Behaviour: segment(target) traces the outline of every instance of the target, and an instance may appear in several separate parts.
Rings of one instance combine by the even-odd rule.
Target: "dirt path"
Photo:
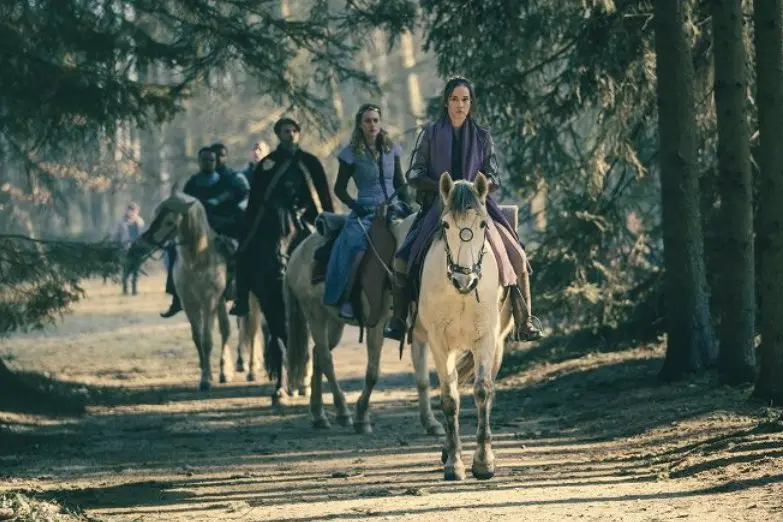
[[[662,354],[657,346],[600,354],[546,345],[508,355],[494,411],[493,428],[499,471],[492,481],[442,482],[439,441],[423,434],[417,415],[415,386],[409,356],[400,361],[391,342],[383,355],[382,376],[372,400],[375,434],[363,437],[336,425],[329,431],[312,430],[305,401],[299,400],[281,413],[271,410],[268,383],[247,384],[239,373],[233,383],[197,393],[198,365],[184,316],[166,321],[156,315],[166,304],[160,276],[143,279],[139,298],[122,298],[114,287],[88,284],[89,297],[58,327],[42,334],[20,335],[2,342],[0,352],[13,355],[13,367],[41,371],[74,384],[93,404],[82,418],[60,419],[0,412],[0,419],[10,426],[0,438],[0,491],[25,491],[84,510],[91,516],[106,520],[182,521],[223,520],[306,521],[329,520],[609,520],[783,520],[783,437],[778,423],[767,421],[779,413],[745,403],[747,391],[717,388],[708,381],[661,387],[652,380]],[[338,372],[353,405],[361,388],[366,359],[355,330],[348,330],[336,354]],[[473,400],[466,389],[463,397],[462,428],[465,464],[469,467],[475,431]],[[438,409],[438,394],[433,386],[433,406]]]

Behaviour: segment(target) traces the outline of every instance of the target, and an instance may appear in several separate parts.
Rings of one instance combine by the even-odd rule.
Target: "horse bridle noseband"
[[[445,245],[447,269],[447,277],[451,278],[454,274],[458,274],[468,276],[475,275],[476,279],[471,284],[466,293],[476,290],[476,297],[478,301],[478,294],[476,289],[478,282],[481,278],[482,274],[482,265],[485,249],[482,240],[482,247],[475,262],[470,266],[464,266],[456,263],[444,230],[449,227],[446,222],[441,222],[441,231]],[[464,243],[472,241],[474,237],[473,229],[466,227],[461,227],[459,233],[460,240]],[[486,241],[486,223],[481,225],[484,230],[484,238]]]

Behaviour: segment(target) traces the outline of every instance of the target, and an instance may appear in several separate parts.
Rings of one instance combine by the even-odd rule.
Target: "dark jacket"
[[[304,222],[313,227],[316,217],[322,212],[333,212],[334,208],[326,174],[320,161],[313,155],[298,148],[293,155],[281,146],[257,163],[251,182],[251,189],[243,229],[243,239],[252,233],[252,242],[264,241],[276,242]],[[253,231],[253,226],[257,219],[259,212],[263,212],[257,228]]]

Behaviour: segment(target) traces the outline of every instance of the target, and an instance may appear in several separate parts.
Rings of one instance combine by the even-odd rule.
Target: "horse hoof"
[[[211,385],[209,382],[203,381],[201,383],[200,381],[199,390],[202,391],[209,391],[211,387]]]
[[[449,481],[460,481],[465,480],[466,476],[464,466],[460,464],[453,467],[447,467],[444,471],[444,480]]]
[[[235,370],[238,372],[244,372],[245,370],[245,366],[243,361],[239,361],[236,363]]]
[[[230,382],[232,380],[225,374],[221,374],[219,378],[219,382],[222,384],[225,384]]]
[[[441,463],[445,465],[448,459],[448,454],[447,449],[443,448],[442,450],[441,457]]]
[[[368,435],[372,434],[373,430],[371,425],[368,421],[364,423],[358,423],[353,426],[357,434]]]
[[[488,480],[493,478],[495,474],[495,468],[493,464],[492,466],[487,469],[483,470],[472,467],[472,473],[473,477],[479,480]]]
[[[308,385],[307,387],[301,387],[299,391],[300,395],[306,399],[309,399],[311,396],[311,389]]]
[[[324,417],[316,419],[313,422],[313,427],[316,429],[330,429],[331,425],[329,421]]]
[[[292,398],[298,398],[299,396],[299,391],[295,389],[291,389],[290,391],[289,389],[289,396]]]
[[[247,378],[246,376],[248,382],[255,382],[256,380],[256,376],[255,372],[251,371],[249,373],[248,371]]]
[[[344,415],[340,416],[338,415],[336,419],[339,425],[343,426],[344,427],[349,427],[353,426],[353,420],[351,415],[350,414],[348,415]]]
[[[430,425],[426,427],[426,434],[433,436],[441,436],[445,435],[445,430],[440,423],[436,423]]]
[[[278,393],[275,393],[271,395],[272,406],[276,408],[281,408],[287,404],[287,395]]]

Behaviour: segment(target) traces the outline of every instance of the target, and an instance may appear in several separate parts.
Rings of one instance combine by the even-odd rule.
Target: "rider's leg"
[[[246,252],[238,252],[236,258],[235,291],[234,302],[229,314],[237,316],[246,316],[249,312],[250,275],[247,265],[247,257]]]
[[[176,257],[176,246],[170,244],[166,249],[168,260],[168,267],[166,283],[166,293],[172,295],[172,301],[168,310],[159,314],[164,318],[168,318],[173,316],[182,310],[181,302],[177,294],[173,279],[173,270]]]
[[[384,332],[386,338],[402,341],[407,331],[407,322],[409,303],[409,293],[407,271],[407,261],[400,257],[395,257],[392,266],[394,274],[392,289],[392,298],[393,314]]]
[[[510,295],[515,324],[514,331],[512,335],[513,340],[530,341],[541,339],[542,333],[536,324],[537,322],[532,314],[532,307],[530,277],[530,265],[526,254],[519,243],[502,227],[496,227],[507,249],[508,256],[516,274],[518,284],[510,286]]]

